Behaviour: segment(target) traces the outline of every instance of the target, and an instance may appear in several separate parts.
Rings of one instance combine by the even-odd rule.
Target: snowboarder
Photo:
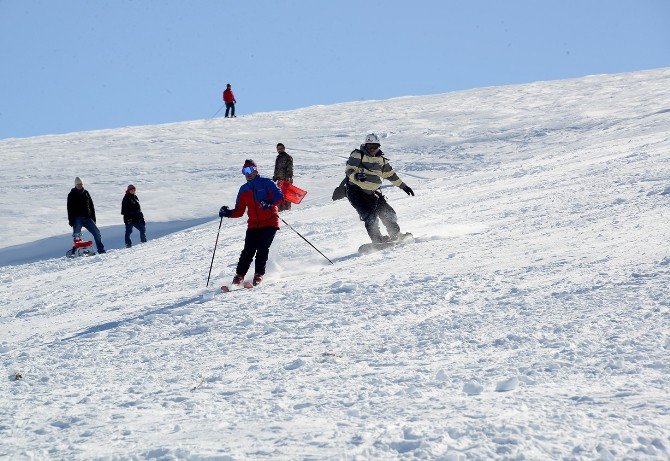
[[[254,286],[261,283],[265,272],[270,246],[279,227],[279,219],[276,204],[283,200],[283,194],[273,181],[259,175],[256,163],[249,158],[243,165],[242,172],[247,181],[239,190],[235,206],[232,210],[227,206],[222,206],[219,212],[219,217],[240,218],[247,210],[248,222],[244,246],[240,256],[232,283],[237,286],[241,285],[255,255],[255,273],[252,282]]]
[[[130,237],[134,226],[140,233],[140,239],[143,244],[147,241],[146,234],[146,225],[139,201],[139,199],[136,195],[136,187],[130,183],[127,188],[126,192],[122,200],[121,215],[122,213],[125,226],[125,244],[126,248],[130,248],[132,244]]]
[[[234,95],[232,91],[231,85],[232,84],[228,83],[223,93],[223,100],[226,106],[225,118],[229,118],[229,111],[230,113],[230,117],[235,117],[235,108],[236,100]]]
[[[293,158],[285,150],[283,143],[277,143],[276,149],[278,154],[275,161],[274,173],[272,178],[274,182],[282,181],[286,181],[291,184],[293,183]],[[292,204],[288,200],[284,200],[278,204],[278,212],[290,210]]]
[[[373,133],[367,135],[364,143],[359,148],[352,151],[346,165],[345,171],[346,181],[346,192],[348,200],[358,213],[361,220],[365,222],[365,227],[373,243],[379,243],[397,240],[402,237],[394,209],[389,205],[380,190],[382,180],[386,179],[410,195],[414,196],[414,191],[399,178],[381,151],[379,138]],[[379,217],[390,235],[384,237],[381,233],[378,222]]]
[[[76,186],[68,193],[67,200],[68,223],[73,229],[73,239],[81,239],[81,230],[83,226],[93,235],[98,253],[106,253],[103,243],[101,239],[101,234],[96,224],[96,218],[93,200],[88,191],[84,189],[83,182],[80,177],[76,177],[74,182]]]

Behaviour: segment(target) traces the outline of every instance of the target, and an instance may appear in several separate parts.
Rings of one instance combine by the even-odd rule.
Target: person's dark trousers
[[[132,244],[130,237],[133,230],[133,227],[137,229],[140,233],[140,239],[142,243],[147,242],[146,235],[146,226],[144,222],[133,222],[125,224],[125,243],[126,247],[130,247]]]
[[[236,116],[235,115],[235,104],[233,103],[225,103],[226,106],[225,117],[228,117],[229,115],[229,111],[231,112],[230,115],[232,117]]]
[[[77,237],[81,232],[82,226],[86,229],[93,235],[98,252],[99,253],[104,252],[104,246],[101,240],[101,234],[95,223],[92,218],[88,217],[75,217],[73,220],[73,237]]]
[[[360,218],[365,224],[366,230],[372,242],[382,242],[382,236],[379,226],[378,219],[380,219],[386,228],[389,235],[392,239],[396,239],[401,230],[397,222],[397,216],[394,210],[386,201],[381,193],[368,194],[359,187],[351,183],[347,187],[347,196],[349,201],[358,213]]]
[[[240,256],[236,271],[237,274],[244,276],[247,272],[255,255],[255,273],[264,276],[270,247],[276,233],[278,229],[271,227],[264,227],[262,228],[251,228],[247,229],[244,247]]]

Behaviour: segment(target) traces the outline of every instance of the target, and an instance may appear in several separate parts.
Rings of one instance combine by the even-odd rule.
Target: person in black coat
[[[71,189],[67,197],[68,224],[73,228],[73,239],[80,239],[82,227],[86,228],[93,236],[95,241],[98,253],[106,253],[101,238],[101,234],[96,224],[96,219],[93,201],[88,191],[84,189],[82,180],[77,176],[75,179],[75,187]]]
[[[126,248],[130,248],[132,244],[130,237],[134,227],[137,228],[140,233],[140,238],[142,243],[147,242],[146,233],[146,227],[144,218],[139,201],[139,199],[135,194],[136,190],[135,186],[131,184],[127,188],[125,195],[122,201],[122,206],[121,213],[123,217],[125,225],[125,242]]]

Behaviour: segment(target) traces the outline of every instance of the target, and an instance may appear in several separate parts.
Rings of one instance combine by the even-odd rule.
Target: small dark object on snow
[[[205,381],[205,377],[203,376],[202,375],[200,382],[198,384],[191,388],[191,392],[193,392],[201,386]]]

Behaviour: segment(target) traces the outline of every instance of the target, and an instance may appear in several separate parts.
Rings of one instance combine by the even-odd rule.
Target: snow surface
[[[0,202],[0,283],[0,459],[175,459],[198,460],[267,459],[668,459],[670,455],[670,258],[668,212],[670,181],[670,68],[650,71],[378,101],[359,102],[222,119],[1,141]],[[296,161],[296,184],[310,192],[303,202],[281,216],[335,262],[331,265],[284,225],[273,246],[264,287],[220,295],[217,287],[231,279],[245,232],[245,219],[223,221],[210,287],[204,288],[219,223],[218,207],[232,204],[243,179],[239,171],[245,158],[255,158],[262,173],[271,174],[275,143],[282,140]],[[382,148],[417,196],[410,198],[397,188],[384,188],[404,231],[413,231],[417,241],[362,257],[355,250],[368,239],[348,201],[331,202],[330,194],[342,177],[344,160],[370,130],[382,135]],[[71,260],[61,257],[70,244],[64,200],[78,174],[95,201],[107,255]],[[127,183],[135,183],[148,223],[149,243],[123,250],[120,204]]]

